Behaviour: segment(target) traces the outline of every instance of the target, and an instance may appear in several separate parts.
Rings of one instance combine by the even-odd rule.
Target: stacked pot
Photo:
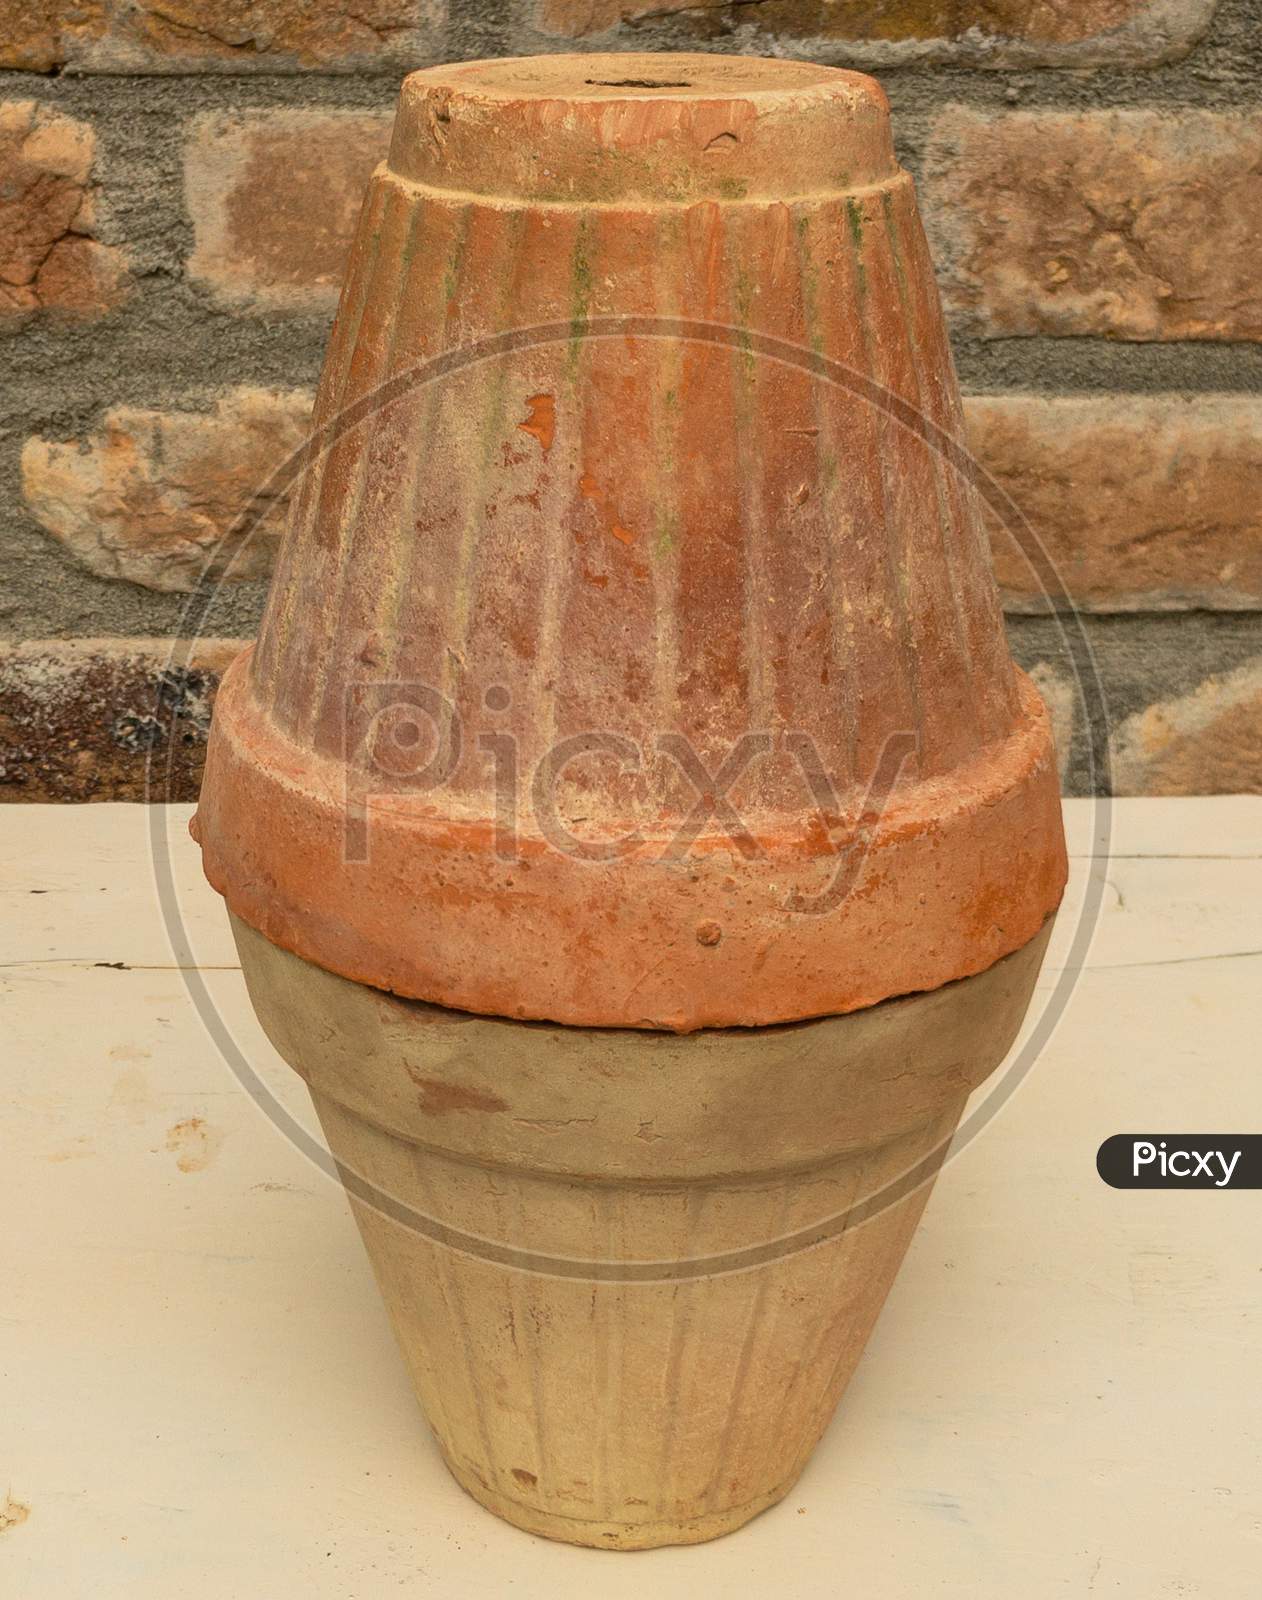
[[[883,1302],[967,1096],[1005,1055],[1027,1007],[1066,869],[1047,713],[1009,657],[961,439],[958,395],[910,180],[894,162],[884,95],[870,79],[799,62],[617,54],[463,63],[406,79],[389,156],[370,184],[322,379],[311,447],[259,640],[223,680],[195,827],[210,880],[227,898],[253,1002],[271,1039],[309,1083],[427,1415],[454,1476],[509,1521],[550,1536],[613,1549],[705,1539],[735,1527],[787,1493],[827,1422]]]

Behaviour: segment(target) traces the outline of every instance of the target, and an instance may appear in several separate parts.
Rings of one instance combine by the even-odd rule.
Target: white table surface
[[[0,1007],[5,1054],[0,1132],[0,1595],[17,1600],[431,1596],[712,1595],[1000,1600],[1058,1595],[1259,1600],[1262,1576],[1262,1192],[1115,1193],[1095,1176],[1095,1149],[1113,1131],[1262,1131],[1262,799],[1115,801],[1101,915],[1087,961],[1049,1044],[1000,1112],[949,1163],[856,1378],[814,1460],[788,1502],[713,1545],[626,1555],[576,1550],[521,1534],[475,1506],[447,1476],[414,1402],[340,1190],[276,1128],[232,1074],[189,995],[194,962],[223,1023],[266,1084],[306,1127],[314,1125],[301,1083],[275,1056],[252,1020],[220,902],[203,883],[182,808],[0,806]],[[1075,875],[1034,1010],[1049,1000],[1090,864],[1091,804],[1067,803]],[[188,944],[173,954],[155,883],[150,824],[168,843]]]

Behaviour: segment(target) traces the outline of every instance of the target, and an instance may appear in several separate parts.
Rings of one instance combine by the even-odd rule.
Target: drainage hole
[[[688,81],[641,79],[623,79],[621,80],[585,80],[589,86],[628,88],[657,89],[684,88],[692,86]]]

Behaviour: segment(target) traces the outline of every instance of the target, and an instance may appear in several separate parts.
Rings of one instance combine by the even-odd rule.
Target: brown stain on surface
[[[420,1103],[423,1110],[433,1114],[442,1114],[449,1111],[468,1110],[491,1112],[500,1112],[508,1109],[507,1102],[492,1093],[423,1076],[409,1067],[409,1075],[420,1091]]]
[[[90,1138],[86,1136],[81,1136],[68,1145],[50,1153],[46,1158],[49,1163],[56,1164],[92,1156],[96,1153],[95,1148]]]
[[[202,1171],[212,1162],[223,1140],[223,1134],[206,1123],[202,1118],[194,1116],[176,1123],[168,1132],[166,1139],[166,1149],[177,1156],[176,1164],[180,1171],[190,1173]]]
[[[152,1091],[144,1071],[138,1066],[128,1066],[119,1073],[110,1096],[108,1107],[111,1111],[119,1111],[135,1123],[142,1122],[148,1114],[157,1109],[158,1102]]]
[[[112,1047],[109,1051],[110,1060],[125,1062],[137,1062],[151,1058],[151,1052],[138,1046],[127,1044],[121,1044]]]
[[[10,1493],[0,1505],[0,1533],[6,1532],[26,1521],[30,1514],[30,1506],[15,1500]]]

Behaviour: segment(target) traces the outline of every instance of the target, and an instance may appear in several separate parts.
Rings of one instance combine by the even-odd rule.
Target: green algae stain
[[[885,224],[885,230],[891,260],[900,289],[905,297],[907,289],[907,280],[901,251],[899,247],[898,235],[891,197],[888,192],[883,197],[883,208]]]
[[[795,230],[797,239],[800,279],[802,287],[804,323],[810,347],[814,355],[824,354],[824,342],[818,316],[819,284],[818,268],[810,249],[808,213],[802,212],[795,218]]]
[[[856,250],[862,250],[864,233],[864,218],[858,202],[852,198],[848,198],[846,202],[846,211],[848,224],[852,242]]]
[[[568,364],[571,377],[577,373],[582,340],[588,323],[593,284],[593,273],[590,255],[590,223],[585,218],[580,224],[575,242],[572,265],[570,308],[570,340],[568,354]]]
[[[846,214],[849,231],[856,258],[856,275],[860,298],[866,294],[867,286],[866,268],[863,260],[864,228],[865,224],[863,214],[858,202],[851,198],[846,200]]]

